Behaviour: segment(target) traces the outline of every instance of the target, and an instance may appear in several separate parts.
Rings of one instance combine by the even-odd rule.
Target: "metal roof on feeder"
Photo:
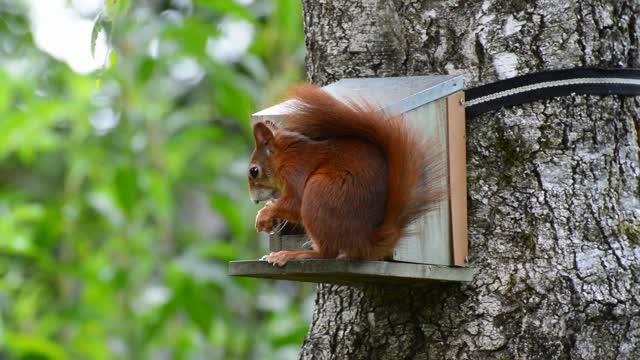
[[[343,79],[321,88],[340,100],[349,99],[357,100],[361,99],[386,112],[393,115],[407,112],[428,103],[447,96],[463,89],[464,79],[462,75],[428,75],[424,76],[371,78],[355,78]],[[257,121],[281,117],[290,112],[289,105],[292,100],[288,100],[252,114],[252,120]]]

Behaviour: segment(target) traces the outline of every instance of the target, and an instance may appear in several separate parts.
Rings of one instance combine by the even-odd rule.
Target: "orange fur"
[[[417,134],[405,125],[402,117],[391,117],[375,110],[369,104],[352,101],[344,104],[317,87],[308,85],[296,89],[293,111],[282,128],[257,123],[253,126],[256,143],[250,166],[261,169],[258,177],[249,176],[249,186],[255,201],[267,200],[270,193],[279,200],[257,212],[256,227],[258,231],[271,231],[273,219],[283,219],[303,224],[314,246],[312,251],[280,252],[269,255],[266,260],[282,266],[291,258],[339,258],[380,260],[391,255],[398,240],[405,235],[411,222],[427,211],[433,209],[446,193],[435,185],[441,175],[441,157],[433,143],[423,142]]]

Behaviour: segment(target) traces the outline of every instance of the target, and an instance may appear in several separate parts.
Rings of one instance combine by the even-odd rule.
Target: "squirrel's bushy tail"
[[[306,85],[294,89],[295,100],[291,105],[293,111],[283,127],[316,140],[338,137],[357,137],[362,138],[380,147],[386,156],[388,169],[388,192],[383,223],[372,240],[372,247],[367,257],[371,259],[380,259],[390,255],[399,239],[406,234],[409,224],[426,212],[436,207],[447,192],[442,187],[442,157],[434,140],[424,141],[416,131],[407,125],[401,116],[389,116],[366,102],[358,102],[352,99],[345,104],[316,86]]]

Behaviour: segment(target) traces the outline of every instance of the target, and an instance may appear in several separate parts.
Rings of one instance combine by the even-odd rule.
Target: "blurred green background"
[[[253,223],[258,206],[251,204],[246,187],[246,165],[253,145],[248,114],[282,98],[287,86],[304,78],[302,13],[299,0],[84,0],[0,0],[0,359],[285,359],[295,357],[306,333],[312,306],[312,287],[291,283],[227,277],[228,260],[257,258],[267,251],[267,240],[254,232]]]

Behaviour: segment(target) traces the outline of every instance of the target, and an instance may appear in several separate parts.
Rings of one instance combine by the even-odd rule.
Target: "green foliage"
[[[257,0],[247,7],[230,0],[196,0],[192,2],[146,1],[106,0],[102,13],[92,15],[95,23],[90,45],[93,54],[102,33],[111,47],[108,67],[89,75],[79,75],[35,46],[25,5],[0,2],[0,133],[0,358],[21,359],[281,359],[296,352],[302,342],[308,320],[300,314],[310,291],[293,284],[229,278],[226,263],[232,259],[258,258],[266,251],[266,242],[255,234],[253,222],[257,208],[248,199],[245,170],[252,144],[249,113],[279,98],[287,85],[302,78],[302,26],[299,0]],[[229,19],[240,19],[254,26],[254,38],[248,52],[230,64],[211,55],[210,44],[224,32],[218,25]]]

